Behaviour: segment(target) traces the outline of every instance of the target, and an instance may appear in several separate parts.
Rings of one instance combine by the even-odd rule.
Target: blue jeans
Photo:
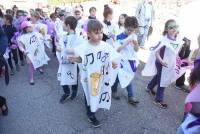
[[[133,95],[133,88],[131,84],[131,83],[125,88],[127,89],[128,97],[132,97]],[[118,75],[114,84],[111,89],[112,89],[112,92],[117,92],[117,89],[119,81],[118,77]]]

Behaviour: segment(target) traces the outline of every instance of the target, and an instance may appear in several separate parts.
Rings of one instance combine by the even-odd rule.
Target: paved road
[[[11,81],[9,86],[6,87],[1,77],[0,80],[0,94],[6,97],[8,101],[9,111],[9,115],[5,117],[0,116],[0,134],[76,134],[80,133],[85,134],[136,134],[174,134],[179,124],[182,117],[183,105],[184,99],[186,94],[177,90],[172,86],[165,91],[165,99],[169,106],[167,110],[160,109],[153,104],[152,99],[144,90],[149,78],[140,77],[140,68],[133,82],[134,88],[134,93],[136,98],[140,99],[140,103],[136,108],[126,103],[126,90],[122,89],[118,91],[122,99],[118,101],[113,100],[110,111],[99,110],[96,115],[103,124],[100,128],[95,129],[91,127],[86,118],[84,104],[83,92],[80,88],[77,98],[73,101],[69,101],[64,104],[59,104],[59,101],[62,91],[56,79],[57,63],[56,59],[50,53],[51,60],[46,68],[46,73],[40,76],[39,71],[35,73],[36,84],[34,86],[30,86],[27,80],[27,66],[21,68],[21,71],[16,73],[16,75],[12,76],[10,81]]]

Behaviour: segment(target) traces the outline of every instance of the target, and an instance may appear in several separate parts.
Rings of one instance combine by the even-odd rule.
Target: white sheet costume
[[[120,64],[117,69],[114,70],[112,74],[112,83],[113,85],[118,75],[118,77],[119,81],[122,88],[124,88],[128,86],[132,81],[135,75],[135,73],[137,69],[138,63],[139,65],[139,60],[138,60],[136,51],[135,51],[132,43],[128,43],[130,44],[125,47],[125,48],[120,51],[121,57]],[[137,35],[133,34],[128,37],[124,39],[120,40],[117,40],[115,44],[114,45],[116,49],[120,47],[121,45],[130,41],[130,40],[134,40],[137,41]],[[125,34],[123,33],[122,33],[123,35]]]
[[[61,39],[63,43],[61,45],[61,51],[60,58],[59,67],[57,75],[58,80],[60,81],[60,85],[76,85],[77,83],[77,75],[78,77],[77,68],[77,63],[68,63],[67,58],[68,55],[74,55],[74,53],[70,53],[66,50],[69,49],[73,49],[79,46],[80,45],[84,44],[84,39],[77,34],[64,34],[62,39],[61,37]]]
[[[163,87],[167,87],[173,82],[177,80],[184,72],[183,71],[181,75],[180,73],[181,67],[179,66],[177,66],[177,64],[176,60],[178,56],[178,54],[183,44],[183,42],[181,38],[177,37],[177,39],[175,40],[170,39],[166,36],[163,36],[161,40],[159,42],[155,47],[151,47],[150,50],[152,51],[147,62],[143,71],[142,70],[142,75],[145,76],[152,76],[156,75],[157,71],[155,63],[156,59],[156,51],[163,47],[163,46],[167,47],[165,49],[163,60],[167,63],[167,67],[162,67],[161,80],[160,86]]]
[[[42,40],[42,35],[37,32],[33,32],[25,34],[24,34],[19,37],[18,40],[20,42],[24,45],[25,49],[25,51],[27,54],[28,59],[30,60],[33,65],[34,69],[38,68],[42,66],[48,62],[49,60],[49,59],[45,51],[44,44],[44,42]]]
[[[91,45],[88,41],[84,43],[86,44],[81,45],[81,47],[76,48],[75,51],[76,55],[81,57],[82,59],[81,78],[81,82],[83,87],[87,102],[91,109],[91,112],[96,112],[98,108],[102,108],[109,109],[111,105],[111,82],[110,84],[111,77],[112,61],[117,58],[119,56],[117,52],[108,44],[102,41],[96,46]]]

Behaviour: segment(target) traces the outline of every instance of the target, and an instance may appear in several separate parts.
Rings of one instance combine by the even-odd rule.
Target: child
[[[5,69],[5,82],[7,86],[9,83],[8,67],[7,63],[3,55],[5,54],[8,43],[8,40],[6,35],[5,32],[4,32],[2,27],[0,25],[0,74],[1,74],[3,69]],[[3,113],[1,114],[6,116],[8,113],[8,108],[6,103],[6,99],[4,97],[0,96],[0,112]]]
[[[75,54],[78,56],[68,58],[68,60],[72,62],[76,61],[77,62],[82,63],[81,74],[81,81],[84,91],[86,99],[86,103],[85,103],[89,122],[95,127],[99,127],[101,125],[99,121],[96,119],[95,112],[100,108],[104,108],[109,109],[111,104],[111,89],[110,76],[111,66],[116,69],[116,64],[111,62],[115,59],[118,58],[118,54],[110,45],[106,43],[101,41],[102,40],[103,32],[103,27],[101,23],[99,21],[95,20],[91,20],[88,22],[87,29],[89,39],[85,44],[75,49]]]
[[[11,15],[5,15],[4,18],[4,23],[3,28],[7,36],[10,50],[12,51],[8,53],[10,54],[9,55],[8,62],[11,69],[10,74],[13,75],[14,75],[14,68],[12,62],[12,55],[13,57],[13,58],[15,62],[16,70],[19,71],[18,56],[17,51],[17,47],[13,47],[13,45],[11,41],[12,37],[14,36],[15,32],[17,32],[16,28],[14,27],[12,23],[13,21],[13,19]]]
[[[136,71],[136,66],[138,65],[138,61],[136,52],[137,52],[139,47],[138,47],[136,31],[138,27],[138,23],[136,18],[134,17],[127,17],[125,20],[125,28],[124,32],[117,36],[117,40],[121,43],[119,46],[114,46],[116,47],[118,52],[121,53],[122,57],[120,58],[122,59],[120,65],[121,63],[121,66],[118,73],[117,74],[115,82],[113,86],[112,87],[112,93],[113,91],[112,97],[117,100],[120,99],[118,95],[117,94],[117,89],[119,81],[122,87],[123,88],[127,88],[128,96],[128,103],[134,105],[140,102],[133,98],[133,88],[131,84],[133,78]],[[126,78],[125,75],[125,73],[119,73],[122,72],[122,71],[132,75]],[[121,79],[124,77],[125,77],[125,79]],[[126,82],[128,83],[125,83]]]
[[[41,39],[42,37],[42,35],[37,32],[34,32],[32,28],[32,24],[28,21],[24,21],[21,25],[22,33],[18,40],[19,42],[19,47],[22,52],[26,55],[27,59],[29,74],[29,79],[30,85],[34,85],[33,73],[34,69],[40,68],[41,67],[45,64],[47,64],[47,62],[49,59],[45,52],[44,45],[44,44]]]
[[[114,41],[115,37],[117,30],[116,32],[116,27],[114,23],[111,22],[113,18],[113,12],[112,7],[111,9],[108,5],[104,5],[104,10],[103,14],[104,18],[103,25],[103,41],[107,41],[108,42],[112,45],[113,41]]]
[[[83,43],[83,40],[81,38],[75,31],[77,25],[77,21],[75,17],[71,16],[70,16],[65,19],[65,28],[68,33],[69,34],[64,34],[62,39],[63,41],[63,43],[61,45],[61,61],[59,65],[58,74],[58,79],[60,82],[60,84],[63,88],[64,93],[60,100],[60,103],[62,103],[68,98],[70,97],[73,100],[76,97],[78,88],[78,82],[77,78],[78,74],[77,69],[77,63],[69,63],[66,59],[65,57],[74,54],[66,50],[71,49],[72,49]],[[72,86],[72,92],[73,93],[70,93],[70,89],[69,86]],[[71,94],[71,97],[70,96],[70,94]]]
[[[172,80],[174,77],[176,73],[175,66],[176,68],[176,58],[183,43],[183,41],[182,40],[178,38],[177,33],[178,35],[178,26],[175,20],[168,20],[165,24],[165,28],[163,33],[163,37],[161,41],[159,41],[158,45],[151,49],[153,50],[152,54],[151,54],[147,63],[145,66],[144,70],[142,71],[142,75],[147,76],[154,76],[152,80],[149,83],[147,87],[147,91],[152,95],[156,95],[155,101],[154,103],[158,106],[165,109],[168,105],[164,102],[163,97],[164,99],[164,91],[165,87],[169,86],[173,81]],[[155,93],[153,89],[157,84],[157,92]]]
[[[120,33],[124,32],[124,26],[125,20],[127,16],[127,14],[122,14],[119,16],[118,25],[118,34],[116,35],[122,34]]]
[[[97,10],[96,7],[91,7],[89,10],[90,16],[89,14],[88,19],[96,19],[96,14]]]
[[[194,63],[195,65],[197,61],[200,60],[200,34],[198,37],[198,45],[199,47],[194,51],[192,55],[191,60],[195,62]]]
[[[185,113],[186,117],[183,122],[180,126],[177,132],[177,134],[190,134],[188,133],[194,134],[198,134],[200,131],[200,74],[200,61],[197,61],[195,67],[192,72],[189,79],[190,83],[191,91],[186,98],[185,105],[186,108],[190,103],[190,107],[188,107],[187,111],[184,111],[188,113]]]

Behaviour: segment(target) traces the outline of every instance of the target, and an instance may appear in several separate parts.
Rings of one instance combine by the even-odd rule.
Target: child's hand
[[[162,60],[160,62],[162,66],[167,67],[169,65],[167,63]]]
[[[70,63],[74,63],[76,61],[76,57],[73,55],[67,55],[67,61]]]
[[[112,68],[115,69],[118,67],[118,64],[114,62],[112,62]]]

